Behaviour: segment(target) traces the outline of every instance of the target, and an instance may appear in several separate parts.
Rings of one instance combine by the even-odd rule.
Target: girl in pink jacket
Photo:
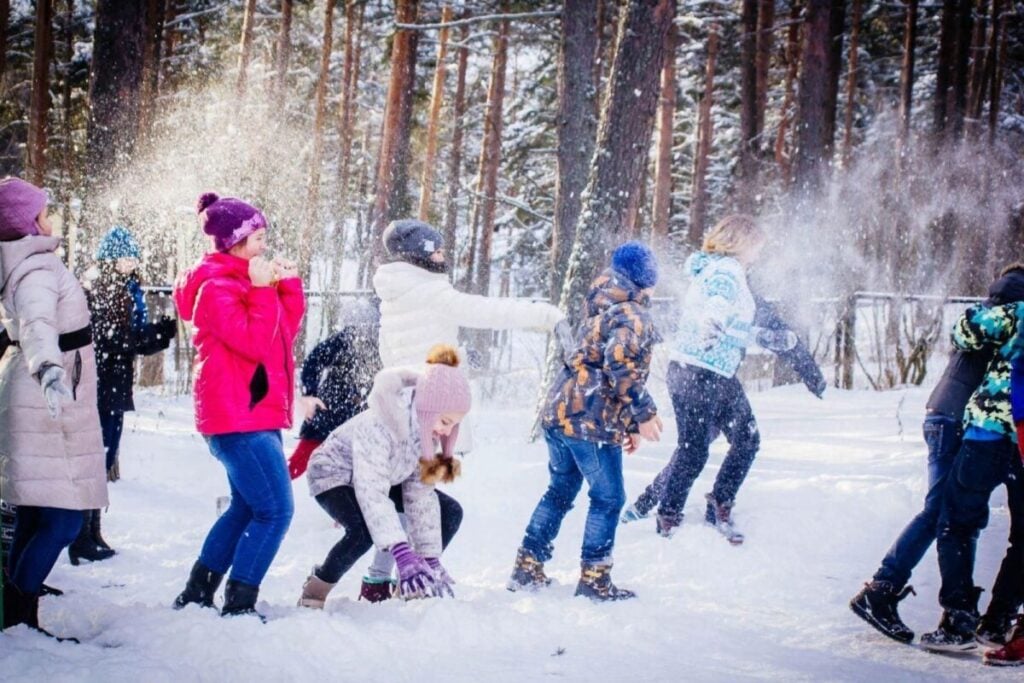
[[[294,263],[264,258],[267,221],[259,210],[237,199],[206,193],[199,198],[198,209],[201,226],[213,239],[215,250],[179,277],[174,294],[180,318],[194,325],[193,343],[196,348],[194,391],[196,424],[214,456],[226,467],[231,493],[231,505],[211,528],[185,587],[173,605],[179,609],[190,603],[213,607],[213,595],[229,567],[232,571],[225,587],[222,615],[254,614],[258,590],[288,528],[293,512],[292,490],[284,457],[281,430],[291,427],[294,393],[292,348],[304,311],[302,284]]]

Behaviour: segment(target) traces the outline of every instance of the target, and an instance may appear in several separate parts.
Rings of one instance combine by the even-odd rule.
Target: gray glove
[[[782,352],[789,351],[796,347],[799,340],[798,336],[792,331],[787,329],[779,330],[771,330],[764,328],[755,328],[755,337],[757,344],[768,351],[777,352]]]
[[[50,365],[41,373],[40,380],[49,413],[52,419],[58,419],[61,414],[61,397],[72,399],[72,393],[65,383],[66,374],[63,368],[55,365]]]
[[[565,365],[569,365],[572,357],[576,350],[576,343],[574,335],[568,320],[563,318],[554,327],[553,332],[561,350],[561,355]]]

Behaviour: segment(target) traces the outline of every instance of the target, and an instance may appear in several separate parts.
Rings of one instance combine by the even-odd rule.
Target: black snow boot
[[[83,523],[77,538],[68,547],[69,559],[72,565],[78,566],[82,560],[90,562],[99,561],[111,558],[115,553],[112,549],[100,547],[94,540],[92,530],[94,510],[84,510],[83,515]]]
[[[976,631],[976,638],[978,642],[987,647],[999,647],[1005,645],[1017,619],[1017,614],[994,611],[990,608],[981,618]]]
[[[592,563],[582,562],[581,567],[581,576],[575,592],[575,596],[583,596],[597,602],[625,600],[637,597],[633,591],[616,587],[610,578],[611,563]]]
[[[197,604],[203,607],[214,607],[213,598],[223,578],[223,574],[212,571],[197,560],[194,564],[184,590],[175,600],[173,604],[174,609],[181,609],[190,604]]]
[[[864,588],[849,602],[852,611],[883,634],[902,643],[911,643],[915,633],[900,619],[897,606],[908,594],[916,594],[912,586],[906,586],[898,593],[890,582],[876,580],[865,584]]]
[[[101,548],[112,551],[112,549],[102,536],[101,531],[101,520],[102,512],[99,508],[92,511],[91,522],[91,538],[95,545]]]
[[[921,647],[927,650],[937,652],[964,652],[976,649],[978,645],[975,635],[978,628],[980,619],[977,607],[977,603],[982,589],[976,587],[973,591],[973,599],[963,608],[949,608],[945,609],[937,631],[922,635],[920,643]]]
[[[711,493],[707,493],[705,497],[707,504],[705,522],[716,528],[732,545],[739,545],[743,543],[745,537],[736,528],[730,512],[734,506],[734,501],[720,501]]]
[[[24,593],[7,580],[3,586],[3,626],[5,630],[20,624],[23,624],[36,631],[59,642],[80,643],[76,638],[60,638],[40,627],[38,619],[38,611],[39,595]]]
[[[506,586],[508,590],[513,592],[521,590],[534,591],[549,585],[551,581],[544,572],[544,563],[540,561],[529,551],[524,548],[519,548],[515,561],[513,572]]]
[[[252,615],[258,617],[262,622],[266,622],[265,617],[257,612],[255,608],[259,587],[229,579],[226,583],[225,589],[224,602],[221,612],[221,616],[226,617],[231,616]]]

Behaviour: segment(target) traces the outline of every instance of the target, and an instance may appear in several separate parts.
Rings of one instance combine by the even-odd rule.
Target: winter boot
[[[964,652],[976,649],[978,645],[975,637],[975,633],[979,625],[979,616],[977,608],[977,602],[983,589],[973,588],[973,600],[963,609],[945,609],[937,630],[923,635],[920,642],[921,647],[927,650],[937,652]]]
[[[718,501],[711,492],[705,495],[707,502],[705,522],[717,529],[728,541],[734,545],[742,544],[744,540],[743,534],[737,531],[731,517],[731,511],[734,505],[734,501]]]
[[[998,649],[987,651],[983,657],[984,664],[995,666],[1024,666],[1024,617],[1020,617],[1018,622],[1006,645]]]
[[[990,609],[980,620],[975,635],[977,641],[985,647],[998,647],[1007,644],[1009,634],[1014,625],[1016,614],[994,613]]]
[[[223,578],[223,574],[218,573],[211,570],[197,560],[192,569],[184,590],[174,601],[173,608],[179,610],[190,604],[197,604],[203,607],[214,607],[213,597]]]
[[[229,578],[225,585],[224,604],[221,611],[221,616],[225,617],[251,615],[258,617],[262,622],[266,622],[265,617],[256,611],[255,606],[258,595],[259,587],[237,581]]]
[[[395,596],[395,583],[392,579],[386,578],[375,578],[367,576],[362,579],[358,600],[364,600],[370,603],[376,603],[383,602]]]
[[[108,550],[112,550],[112,549],[103,538],[101,534],[101,519],[102,511],[99,509],[92,510],[91,523],[91,538],[97,547]]]
[[[39,595],[27,594],[20,591],[13,583],[5,582],[3,588],[3,597],[4,607],[3,612],[4,630],[23,623],[28,627],[60,642],[80,643],[76,638],[62,638],[55,636],[39,626],[38,617],[38,609]]]
[[[549,585],[551,581],[544,572],[544,563],[540,561],[529,551],[524,548],[519,548],[516,557],[512,574],[506,585],[507,590],[514,592],[521,590],[534,591]]]
[[[115,554],[113,550],[99,547],[92,538],[92,510],[84,510],[83,515],[83,522],[77,538],[68,546],[69,559],[72,565],[78,566],[82,560],[93,562],[108,559]]]
[[[665,538],[671,538],[676,532],[681,525],[683,520],[683,513],[664,513],[658,512],[656,519],[656,532],[661,536]]]
[[[625,600],[636,597],[635,593],[629,590],[619,588],[613,584],[610,575],[612,563],[592,563],[582,562],[581,567],[581,576],[575,592],[575,596],[583,596],[597,602]]]
[[[636,504],[631,504],[622,511],[619,520],[621,524],[625,524],[641,520],[647,518],[651,511],[641,511]]]
[[[329,583],[319,578],[316,573],[320,568],[315,566],[304,583],[302,589],[302,594],[297,606],[315,609],[323,609],[327,596],[337,583]]]
[[[912,586],[906,586],[898,593],[890,582],[877,580],[865,584],[864,588],[848,603],[852,611],[883,634],[902,643],[911,643],[915,634],[900,618],[897,607],[899,602],[912,593],[916,594]]]

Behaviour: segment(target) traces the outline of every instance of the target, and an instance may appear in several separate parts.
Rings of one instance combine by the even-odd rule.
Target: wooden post
[[[441,109],[444,97],[444,88],[448,42],[450,30],[447,26],[440,30],[437,60],[434,75],[427,132],[426,152],[421,177],[421,192],[418,213],[419,220],[430,222],[430,207],[434,180],[437,149],[437,140]],[[441,22],[446,24],[452,20],[453,14],[451,6],[446,5],[442,10]]]

